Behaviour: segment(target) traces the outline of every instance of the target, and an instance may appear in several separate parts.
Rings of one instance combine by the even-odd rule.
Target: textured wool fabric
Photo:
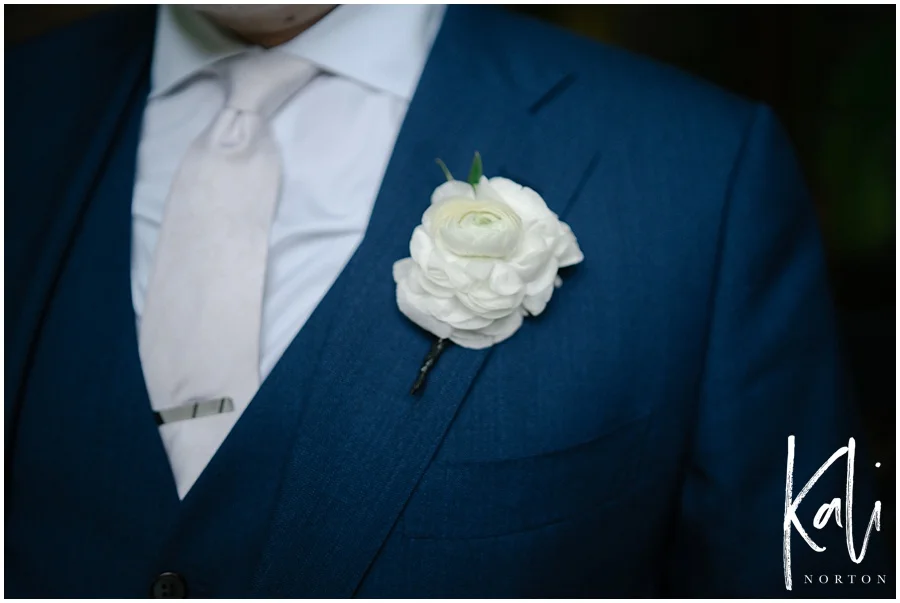
[[[160,425],[162,440],[170,458],[180,498],[184,497],[255,394],[260,384],[259,366],[262,307],[270,229],[281,183],[281,156],[268,122],[285,101],[313,78],[317,70],[312,64],[282,53],[258,51],[228,58],[214,68],[227,91],[227,101],[217,117],[188,149],[169,193],[149,284],[139,340],[141,361],[153,410],[159,411],[224,397],[233,399],[235,411]]]
[[[130,200],[153,35],[153,10],[131,9],[95,19],[6,54],[7,112],[19,118],[7,123],[6,220],[15,226],[6,242],[6,596],[143,597],[160,572],[179,572],[191,597],[442,597],[785,596],[782,553],[787,437],[796,436],[795,492],[850,436],[863,439],[848,401],[813,210],[785,134],[770,111],[673,70],[497,8],[450,6],[392,154],[365,238],[186,498],[179,500],[142,380],[130,293]],[[409,237],[441,176],[433,158],[464,171],[478,149],[487,170],[535,188],[576,233],[586,261],[566,271],[552,305],[501,345],[477,352],[452,345],[439,359],[420,398],[407,393],[432,339],[398,312],[390,267],[408,253]],[[794,592],[799,595],[892,596],[893,585],[844,585],[839,592],[804,583],[803,575],[890,574],[880,557],[887,534],[873,532],[866,557],[859,566],[848,560],[842,527],[812,528],[817,507],[845,494],[845,467],[840,461],[813,487],[797,515],[825,552],[815,553],[793,533]],[[858,448],[853,512],[857,552],[873,502],[874,459]]]

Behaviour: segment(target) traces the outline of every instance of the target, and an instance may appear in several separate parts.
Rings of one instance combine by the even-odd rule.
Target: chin
[[[188,5],[193,9],[219,24],[239,32],[251,33],[273,33],[297,26],[321,16],[336,5],[294,4],[286,5],[265,4],[251,5],[209,4],[207,5]]]

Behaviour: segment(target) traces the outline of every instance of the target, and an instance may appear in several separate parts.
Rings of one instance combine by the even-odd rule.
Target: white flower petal
[[[432,240],[421,225],[414,229],[410,242],[410,254],[412,258],[420,267],[424,267],[428,266],[429,257],[433,251],[434,245]]]
[[[501,342],[513,335],[522,326],[523,318],[521,312],[514,312],[506,317],[494,321],[487,327],[474,331],[469,331],[454,329],[450,337],[451,341],[463,347],[471,349],[483,349]]]
[[[554,282],[558,271],[558,265],[556,259],[551,257],[536,278],[527,284],[525,289],[526,295],[536,295],[541,291],[549,287],[552,288]]]
[[[443,285],[432,277],[432,273],[438,272],[432,269],[426,270],[419,269],[417,276],[417,282],[422,291],[439,298],[450,298],[454,296],[454,290],[448,285]],[[446,275],[442,275],[444,279],[446,282]]]
[[[523,301],[523,306],[532,316],[536,316],[542,313],[553,295],[554,285],[551,286],[541,290],[532,295],[526,296]]]
[[[564,222],[560,222],[560,233],[557,239],[554,251],[560,266],[563,267],[574,265],[583,261],[584,257],[572,232],[570,227]]]
[[[452,326],[458,323],[464,323],[470,320],[477,315],[463,305],[455,298],[439,298],[435,297],[426,301],[425,310],[435,318]]]
[[[495,177],[489,180],[491,188],[502,197],[505,202],[520,216],[524,223],[528,223],[552,219],[557,219],[555,214],[550,210],[540,195],[532,189],[525,187],[505,178]]]
[[[476,330],[469,331],[465,330],[453,330],[449,337],[451,341],[460,346],[469,349],[484,349],[494,345],[494,340],[491,336],[485,335]]]
[[[521,312],[515,312],[502,319],[493,321],[491,325],[481,330],[482,332],[495,338],[497,343],[507,338],[520,328],[523,322],[523,316]]]
[[[482,176],[479,182],[475,187],[475,199],[481,201],[492,201],[505,203],[503,196],[492,187],[489,180],[484,176]]]
[[[429,268],[433,268],[441,271],[447,276],[450,288],[457,290],[466,290],[474,283],[466,272],[464,262],[461,258],[454,257],[450,252],[437,245],[433,253],[429,259]]]
[[[478,315],[493,319],[504,317],[514,309],[521,304],[521,301],[524,296],[524,289],[519,295],[513,296],[497,296],[485,295],[479,296],[475,294],[477,292],[461,293],[457,293],[455,298],[467,308]]]
[[[518,294],[523,288],[524,284],[516,270],[507,264],[503,263],[496,263],[490,276],[489,283],[491,290],[495,293],[504,296],[510,296]]]
[[[580,263],[584,260],[584,256],[576,241],[572,240],[557,257],[560,267],[565,267],[574,265]]]
[[[466,320],[460,320],[452,322],[451,325],[454,329],[469,330],[477,330],[485,327],[491,324],[495,320],[479,316],[473,316]]]
[[[423,305],[422,300],[417,298],[406,285],[406,281],[402,281],[397,285],[396,296],[398,307],[405,316],[422,328],[440,338],[445,338],[449,337],[452,331],[452,327],[436,319],[432,316],[422,310]]]
[[[479,282],[483,282],[489,279],[494,266],[495,261],[476,258],[467,258],[462,260],[461,265],[467,275],[471,278]]]
[[[411,258],[404,258],[394,263],[392,271],[393,271],[393,276],[395,283],[398,283],[407,278],[407,277],[415,264]]]
[[[520,277],[524,282],[528,282],[534,279],[544,266],[551,255],[551,251],[547,246],[542,237],[533,234],[529,232],[522,239],[515,255],[510,260],[510,264],[518,273]]]
[[[437,187],[432,194],[430,203],[434,204],[445,199],[456,198],[475,198],[475,192],[473,187],[465,181],[453,180],[444,183]]]

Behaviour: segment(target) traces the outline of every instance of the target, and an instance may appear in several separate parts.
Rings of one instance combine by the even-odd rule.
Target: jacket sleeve
[[[888,534],[873,527],[862,563],[851,562],[845,529],[851,519],[846,500],[848,454],[839,455],[795,508],[798,522],[822,552],[814,552],[793,524],[789,523],[791,591],[786,590],[784,528],[789,436],[794,438],[792,502],[824,462],[854,439],[855,451],[852,515],[852,543],[858,560],[875,503],[874,472],[893,470],[889,459],[881,459],[880,470],[868,455],[860,426],[854,413],[842,367],[823,254],[816,218],[788,139],[770,109],[760,105],[750,126],[732,176],[721,227],[712,307],[698,413],[683,482],[675,536],[668,554],[667,584],[672,595],[737,597],[800,596],[894,596],[893,576],[881,559]],[[813,525],[817,510],[837,497],[840,501],[840,526],[835,521],[835,512],[820,530]]]

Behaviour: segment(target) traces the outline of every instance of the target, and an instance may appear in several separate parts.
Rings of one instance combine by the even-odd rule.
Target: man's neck
[[[312,23],[279,32],[265,33],[260,32],[248,33],[243,33],[233,30],[231,31],[245,42],[267,48],[271,48],[284,43],[294,38],[310,27]]]
[[[313,26],[333,9],[336,5],[281,5],[264,12],[244,15],[199,8],[200,12],[205,13],[208,18],[246,42],[268,48],[274,47],[289,41]]]

